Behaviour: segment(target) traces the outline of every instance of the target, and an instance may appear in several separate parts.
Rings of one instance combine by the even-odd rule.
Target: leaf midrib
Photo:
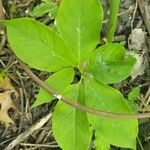
[[[79,10],[78,23],[78,27],[80,27],[76,29],[78,33],[78,62],[80,62],[80,58],[81,44],[81,13],[82,9],[81,11],[82,0],[80,0],[79,3]]]
[[[31,38],[30,34],[26,34],[28,33],[22,31],[23,34],[29,39],[34,43],[36,44],[37,43],[40,45],[43,45],[44,48],[48,50],[49,54],[52,52],[53,53],[58,57],[63,60],[67,63],[68,63],[68,66],[70,64],[71,66],[75,64],[70,63],[66,58],[65,58],[60,55],[55,51],[55,49],[54,45],[52,50],[49,50],[48,46],[49,48],[48,44],[49,45],[47,41],[48,41],[45,37],[46,41],[44,39],[43,42],[38,43],[38,42],[35,42],[39,40],[35,40],[40,38],[34,38],[34,42],[33,42],[33,38]],[[60,35],[59,35],[52,30],[49,29],[49,32],[54,32],[50,34],[56,34],[54,35],[58,36],[58,38],[61,38]],[[14,28],[16,28],[13,24],[9,25],[12,26]],[[53,40],[54,40],[52,37],[52,41],[54,44]],[[69,49],[66,45],[65,43],[64,43],[67,48]],[[64,42],[62,39],[61,40]]]

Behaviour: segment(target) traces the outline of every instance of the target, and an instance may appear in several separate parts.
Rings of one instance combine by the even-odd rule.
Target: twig
[[[44,89],[49,93],[51,94],[58,99],[67,104],[81,111],[82,111],[93,114],[98,116],[102,116],[110,118],[126,119],[137,118],[148,118],[150,117],[150,113],[134,114],[123,114],[115,113],[100,111],[96,109],[94,109],[87,107],[75,102],[72,100],[59,94],[59,93],[51,88],[36,76],[26,65],[19,60],[19,62],[22,67],[28,74],[28,75]]]
[[[149,22],[150,18],[150,13],[149,0],[137,0],[138,5],[140,9],[141,13],[142,14],[145,25],[146,28],[150,36],[150,20]]]
[[[126,36],[124,35],[118,35],[120,36],[115,36],[113,40],[113,42],[118,42],[125,41],[126,40]]]
[[[37,139],[35,142],[35,144],[42,143],[43,140],[46,134],[47,135],[49,131],[50,124],[48,123],[44,129],[42,130]],[[48,136],[46,136],[46,137],[47,137]]]
[[[3,32],[1,37],[2,37],[0,44],[0,53],[2,51],[5,45],[6,39],[5,33],[4,35]]]
[[[0,146],[5,144],[10,141],[14,139],[14,137],[12,138],[10,138],[0,143]]]
[[[35,144],[29,143],[31,144],[27,143],[20,143],[20,145],[25,146],[39,147],[43,147],[52,148],[58,148],[60,146],[56,145],[44,144]]]
[[[137,11],[138,5],[137,0],[136,0],[135,5],[135,9],[134,10],[132,19],[131,24],[131,30],[133,30],[133,25],[135,18],[136,13]]]
[[[33,1],[34,0],[31,0],[27,1],[27,3],[21,4],[16,5],[17,8],[21,8],[29,6]]]
[[[138,136],[137,139],[137,140],[141,149],[142,150],[144,150],[143,146]]]
[[[23,102],[23,91],[21,87],[19,90],[19,92],[21,103],[21,113],[25,112],[24,111]],[[18,129],[18,134],[20,134],[22,128],[23,122],[23,116],[21,115]]]
[[[52,114],[53,113],[49,113],[49,114],[42,118],[34,125],[30,128],[21,134],[8,145],[4,150],[12,150],[14,147],[25,139],[35,131],[39,129],[51,118]]]

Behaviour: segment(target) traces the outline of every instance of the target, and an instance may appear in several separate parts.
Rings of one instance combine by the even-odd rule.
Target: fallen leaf
[[[135,28],[131,33],[129,37],[128,44],[130,51],[126,53],[133,55],[136,59],[137,61],[131,73],[132,80],[133,80],[140,75],[143,75],[145,72],[145,70],[148,64],[148,62],[146,58],[145,52],[146,46],[146,32],[145,32],[140,28]]]
[[[146,60],[144,52],[141,54],[135,53],[133,54],[131,51],[130,55],[132,53],[133,55],[136,59],[137,60],[135,65],[134,66],[133,71],[132,69],[131,76],[132,80],[133,80],[140,75],[142,75],[146,72],[145,71],[147,64],[147,58]]]
[[[8,77],[4,77],[6,78],[0,83],[0,90],[1,88],[0,97],[0,122],[5,124],[7,128],[8,127],[12,124],[14,124],[14,122],[10,116],[9,115],[9,111],[12,110],[14,110],[12,111],[16,114],[20,114],[20,113],[12,98],[12,94],[14,94],[17,100],[18,96],[18,93],[12,85],[11,86],[10,79]]]

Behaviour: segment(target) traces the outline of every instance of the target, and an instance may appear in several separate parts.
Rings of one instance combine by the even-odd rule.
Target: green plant
[[[110,6],[109,19],[108,27],[107,36],[107,40],[108,42],[112,42],[113,41],[114,33],[116,28],[118,15],[119,8],[120,0],[111,0]]]
[[[16,55],[23,61],[32,67],[41,70],[49,72],[55,72],[45,82],[51,87],[59,93],[58,99],[61,99],[61,94],[69,98],[73,101],[92,108],[104,111],[118,113],[122,114],[123,113],[129,114],[133,113],[122,94],[117,90],[109,86],[108,84],[116,83],[121,81],[129,76],[134,64],[136,60],[130,56],[126,56],[124,47],[116,43],[108,43],[97,48],[96,47],[99,42],[99,35],[102,24],[103,16],[103,11],[99,0],[63,0],[58,11],[56,19],[57,32],[41,23],[29,18],[24,18],[2,21],[2,23],[6,25],[9,44]],[[52,124],[52,128],[55,139],[63,150],[88,150],[93,133],[95,138],[95,147],[97,150],[102,149],[108,150],[110,148],[110,144],[121,147],[126,147],[136,149],[136,139],[138,131],[138,124],[136,119],[117,119],[101,117],[86,113],[71,107],[63,102],[59,101],[56,106],[53,115]],[[44,103],[52,101],[55,97],[41,88],[36,101],[33,107],[37,106]],[[74,78],[79,76],[81,77],[77,80]]]
[[[47,13],[48,13],[49,17],[51,17],[51,19],[54,19],[56,16],[57,8],[58,8],[55,2],[53,1],[55,0],[42,0],[42,3],[41,3],[34,8],[30,13],[30,16],[33,17],[40,17]]]
[[[0,82],[1,84],[7,75],[7,72],[4,70],[0,69]]]

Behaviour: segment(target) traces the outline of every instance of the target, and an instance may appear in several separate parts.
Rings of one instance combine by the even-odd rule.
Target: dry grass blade
[[[18,144],[24,140],[30,135],[34,132],[42,127],[52,116],[52,115],[50,112],[49,114],[42,118],[35,124],[30,128],[21,134],[17,137],[15,137],[17,138],[13,140],[4,150],[11,150],[12,149]]]
[[[140,10],[142,15],[147,29],[150,35],[150,3],[149,5],[150,1],[148,0],[137,0]]]

